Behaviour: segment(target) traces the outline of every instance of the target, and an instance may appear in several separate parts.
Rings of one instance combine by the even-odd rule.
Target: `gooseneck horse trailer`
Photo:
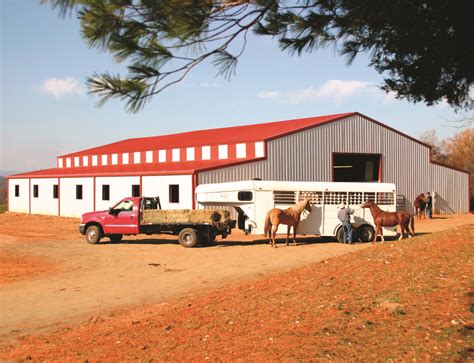
[[[354,228],[355,239],[365,242],[372,241],[374,234],[374,222],[370,211],[359,206],[369,199],[374,201],[382,210],[392,212],[396,211],[396,185],[391,183],[355,183],[333,182],[294,182],[250,180],[246,181],[198,185],[196,189],[196,200],[198,208],[233,207],[238,215],[238,227],[247,233],[254,234],[264,234],[264,226],[266,214],[270,209],[275,208],[285,209],[304,199],[309,199],[312,209],[311,213],[306,212],[302,214],[297,233],[303,235],[318,235],[322,237],[335,237],[340,243],[343,239],[342,224],[337,217],[337,212],[340,204],[344,203],[354,210],[351,222]],[[383,227],[384,236],[395,236],[397,232],[395,227]],[[286,226],[280,225],[277,233],[286,233]]]

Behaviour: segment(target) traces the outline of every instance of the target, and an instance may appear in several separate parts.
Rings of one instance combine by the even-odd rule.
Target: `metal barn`
[[[469,173],[432,162],[430,147],[411,137],[359,113],[346,113],[333,115],[208,130],[200,130],[177,134],[131,139],[59,156],[56,168],[9,176],[8,199],[10,211],[78,217],[84,212],[105,209],[126,196],[160,196],[163,208],[178,209],[195,207],[194,190],[198,184],[236,181],[254,179],[288,181],[385,182],[396,183],[400,207],[412,212],[412,202],[419,193],[430,191],[434,196],[434,213],[461,213],[469,211]]]

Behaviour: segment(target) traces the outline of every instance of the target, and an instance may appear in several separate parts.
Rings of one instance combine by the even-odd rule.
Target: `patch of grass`
[[[7,205],[6,203],[4,204],[0,204],[0,213],[3,213],[7,211]]]
[[[399,297],[395,296],[392,296],[390,297],[386,300],[392,303],[400,303],[400,301],[401,301]]]
[[[474,304],[470,304],[470,309],[468,310],[472,313],[474,313]]]
[[[406,311],[403,309],[399,307],[398,307],[393,311],[394,315],[399,316],[401,316],[406,315]]]

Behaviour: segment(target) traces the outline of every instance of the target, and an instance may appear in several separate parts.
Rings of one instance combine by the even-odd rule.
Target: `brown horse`
[[[425,208],[426,206],[426,198],[424,194],[422,193],[419,195],[418,195],[414,201],[414,203],[415,213],[418,219],[421,219],[422,216],[424,216],[426,220]]]
[[[361,205],[361,208],[369,208],[376,226],[376,232],[372,244],[376,241],[378,234],[380,234],[383,244],[384,240],[382,231],[382,227],[392,227],[398,225],[400,226],[400,235],[399,240],[405,236],[403,234],[405,230],[410,238],[415,235],[414,220],[414,216],[409,214],[405,211],[397,212],[386,212],[381,210],[373,201],[369,199]]]
[[[291,227],[293,227],[293,242],[296,246],[296,234],[297,228],[300,222],[301,215],[304,210],[311,212],[310,199],[304,199],[296,204],[292,207],[283,210],[276,208],[270,210],[266,215],[264,231],[265,235],[268,234],[270,246],[276,248],[275,236],[278,229],[279,224],[284,224],[288,226],[287,232],[286,243],[287,246]]]

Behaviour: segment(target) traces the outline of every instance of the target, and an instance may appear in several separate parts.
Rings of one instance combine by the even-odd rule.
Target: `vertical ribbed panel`
[[[429,148],[365,118],[357,115],[273,140],[267,143],[267,160],[219,169],[198,174],[198,184],[226,182],[260,178],[265,180],[312,181],[332,181],[332,154],[340,152],[347,153],[365,153],[382,154],[382,181],[397,184],[397,194],[405,196],[407,210],[412,211],[412,202],[419,193],[430,191],[439,194],[435,201],[435,206],[441,213],[468,212],[468,174],[430,163]]]

